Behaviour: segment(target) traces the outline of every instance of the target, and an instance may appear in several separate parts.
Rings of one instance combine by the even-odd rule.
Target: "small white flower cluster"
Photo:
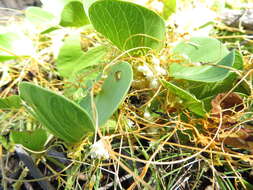
[[[92,145],[91,146],[91,152],[90,150],[91,158],[93,159],[97,158],[98,159],[109,159],[110,156],[105,144],[101,138],[100,140],[96,142]]]
[[[137,67],[137,69],[139,72],[142,72],[144,76],[149,80],[150,83],[149,85],[150,85],[150,88],[158,88],[159,85],[159,82],[156,76],[165,75],[167,74],[167,71],[163,68],[160,66],[160,60],[158,58],[154,57],[152,58],[152,63],[154,64],[154,67],[153,68],[154,68],[154,72],[149,67],[147,64],[141,65]],[[154,74],[155,71],[155,74]],[[156,73],[156,76],[155,76]]]
[[[132,120],[128,119],[127,118],[127,123],[128,127],[133,128],[135,124]]]
[[[149,86],[150,84],[150,88],[158,88],[159,86],[159,80],[157,78],[153,78],[155,79],[151,80]]]
[[[151,69],[146,65],[141,65],[137,67],[137,69],[138,71],[143,73],[145,77],[149,79],[149,78],[153,78],[154,75]]]
[[[152,117],[149,111],[147,109],[144,113],[144,115],[143,115],[145,119],[150,119]]]

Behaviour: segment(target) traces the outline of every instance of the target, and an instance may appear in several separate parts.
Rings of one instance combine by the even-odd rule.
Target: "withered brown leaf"
[[[244,109],[243,100],[239,95],[233,92],[228,94],[226,93],[221,93],[216,96],[212,101],[211,103],[212,107],[211,112],[213,116],[218,116],[221,111],[223,115],[226,116],[231,116],[238,112],[242,111]]]

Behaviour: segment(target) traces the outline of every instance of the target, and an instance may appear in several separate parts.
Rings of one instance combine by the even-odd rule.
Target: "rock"
[[[229,26],[234,27],[238,27],[242,26],[244,28],[242,29],[253,30],[253,9],[247,9],[245,10],[228,10],[224,11],[221,15],[221,18],[222,22]]]
[[[1,7],[4,8],[19,9],[23,9],[29,6],[40,6],[41,4],[42,3],[38,0],[1,0],[0,3],[0,9]]]

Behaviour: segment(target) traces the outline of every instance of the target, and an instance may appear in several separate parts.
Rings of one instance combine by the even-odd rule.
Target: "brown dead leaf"
[[[244,139],[239,137],[237,138],[231,137],[233,138],[229,137],[225,139],[224,142],[225,145],[229,145],[235,148],[245,149],[249,149],[250,148],[248,144]]]
[[[241,129],[240,130],[234,133],[226,135],[226,137],[222,138],[219,139],[225,143],[223,144],[229,145],[233,147],[238,148],[245,149],[253,151],[253,130]]]
[[[243,100],[238,94],[234,93],[226,94],[228,93],[220,93],[213,99],[211,103],[212,107],[211,113],[213,114],[211,115],[218,115],[221,111],[223,115],[229,115],[229,116],[233,115],[237,112],[241,111],[244,109]]]

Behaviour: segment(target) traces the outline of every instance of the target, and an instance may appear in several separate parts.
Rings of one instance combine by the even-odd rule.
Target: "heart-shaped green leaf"
[[[57,24],[59,24],[65,27],[79,27],[89,23],[89,21],[85,13],[85,12],[82,1],[80,0],[41,0],[43,5],[43,10],[50,13],[54,15],[55,19],[57,20]]]
[[[71,1],[70,3],[66,4],[62,11],[61,16],[61,18],[60,25],[65,26],[79,27],[89,23],[89,21],[85,13],[84,8],[82,2],[78,1]]]
[[[42,129],[38,129],[34,131],[12,131],[10,135],[10,137],[15,144],[20,144],[29,149],[35,151],[39,151],[43,150],[48,137],[46,131]]]
[[[113,114],[117,109],[122,102],[130,87],[133,78],[133,74],[132,70],[131,65],[126,62],[122,62],[109,67],[106,73],[107,77],[104,82],[101,88],[101,90],[96,96],[94,99],[97,111],[98,117],[98,125],[101,126],[106,123],[106,122]],[[92,118],[92,111],[90,97],[88,96],[81,102],[81,106],[89,112]]]
[[[62,96],[48,90],[27,82],[22,82],[19,87],[20,97],[33,109],[34,113],[37,118],[45,127],[49,129],[51,133],[69,143],[74,143],[78,142],[85,136],[87,132],[91,132],[94,131],[94,126],[92,121],[87,112],[78,105]]]
[[[173,53],[180,55],[187,55],[191,62],[192,62],[214,63],[219,61],[229,53],[228,49],[218,40],[213,38],[205,37],[194,37],[189,40],[190,41],[185,41],[180,43],[174,48]]]
[[[9,32],[5,33],[0,34],[0,61],[4,61],[17,58],[17,57],[22,56],[26,56],[31,55],[34,53],[34,49],[32,41],[24,35],[20,33],[16,33]]]
[[[203,102],[197,99],[195,96],[179,87],[171,83],[164,80],[161,81],[164,86],[165,87],[172,93],[176,95],[181,98],[184,102],[184,107],[187,108],[196,114],[202,116],[204,116],[206,112],[204,108]]]
[[[0,98],[0,109],[19,109],[21,106],[21,100],[19,96],[15,95],[11,96],[10,96],[6,98]]]
[[[171,76],[177,79],[184,79],[192,81],[207,82],[215,82],[220,81],[224,79],[228,76],[230,72],[229,68],[223,68],[224,66],[233,68],[232,67],[234,63],[235,57],[235,53],[236,52],[232,51],[218,63],[214,66],[198,66],[188,67],[184,65],[175,63],[170,66],[170,72]]]
[[[81,47],[80,36],[78,35],[74,35],[70,36],[66,39],[64,44],[61,48],[57,60],[57,68],[62,77],[68,77],[68,78],[82,70],[90,66],[92,66],[98,64],[107,53],[107,48],[104,46],[100,46],[93,48],[86,52],[82,51]]]
[[[113,0],[101,0],[93,3],[89,8],[89,17],[95,29],[106,37],[115,45],[122,50],[128,50],[133,48],[142,47],[148,47],[154,49],[160,49],[163,45],[165,38],[165,23],[163,19],[158,15],[154,12],[148,9],[138,5],[128,2]]]

